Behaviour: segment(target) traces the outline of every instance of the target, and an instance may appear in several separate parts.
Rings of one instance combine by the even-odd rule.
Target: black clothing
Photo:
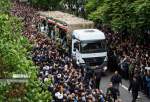
[[[101,69],[96,69],[94,72],[95,77],[96,77],[95,81],[96,85],[96,88],[99,89],[101,77],[102,73]]]
[[[132,102],[136,102],[137,97],[138,97],[139,86],[139,82],[136,80],[132,80],[129,87],[128,91],[132,90],[132,95],[133,99]]]
[[[121,76],[117,74],[118,75],[113,75],[111,78],[112,85],[113,84],[117,84],[122,83],[121,78]]]
[[[114,102],[115,102],[115,101],[117,98],[117,90],[115,88],[111,87],[110,86],[107,90],[107,94],[106,92],[107,96],[108,96],[113,98],[114,100]]]
[[[129,89],[129,91],[132,90],[132,94],[134,92],[135,93],[139,91],[139,82],[137,81],[132,80],[130,84],[128,91]]]
[[[138,98],[138,93],[132,93],[132,98],[133,96],[132,102],[136,102],[137,96]]]
[[[120,96],[119,85],[121,82],[122,84],[121,76],[118,74],[116,74],[111,77],[111,81],[113,85],[113,86],[116,90],[117,91],[117,95]]]

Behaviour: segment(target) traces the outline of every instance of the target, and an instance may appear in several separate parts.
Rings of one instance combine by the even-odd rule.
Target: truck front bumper
[[[79,65],[84,68],[84,66],[90,66],[88,67],[92,70],[101,69],[102,73],[105,73],[107,71],[108,67],[107,66],[107,62],[104,62],[104,63],[100,65],[91,66],[87,65],[89,64],[83,63]]]

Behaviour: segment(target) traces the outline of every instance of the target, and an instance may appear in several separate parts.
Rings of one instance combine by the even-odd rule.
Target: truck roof
[[[82,18],[77,17],[71,14],[66,13],[59,11],[39,11],[38,13],[43,16],[47,17],[51,17],[57,20],[64,22],[68,25],[73,25],[84,24],[85,25],[94,24],[92,21],[86,20]]]
[[[73,34],[75,37],[76,38],[82,41],[91,40],[100,40],[105,39],[105,36],[103,32],[99,30],[95,29],[80,29],[78,30],[74,30]]]

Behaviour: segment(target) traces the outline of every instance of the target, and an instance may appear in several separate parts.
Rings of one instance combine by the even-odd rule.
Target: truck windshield
[[[99,40],[97,41],[82,41],[81,44],[81,53],[92,53],[105,52],[106,50],[106,41],[104,40]]]

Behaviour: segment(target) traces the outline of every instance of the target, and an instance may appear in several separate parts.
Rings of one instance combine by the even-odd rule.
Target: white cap
[[[45,77],[44,82],[49,80],[47,79],[49,78],[46,78]]]
[[[45,73],[46,76],[49,74],[47,70]]]
[[[57,74],[57,78],[61,78],[61,74]]]
[[[58,97],[58,99],[63,99],[63,94],[59,94]]]
[[[57,96],[61,93],[57,92],[55,93],[55,97],[59,97]]]
[[[55,97],[57,97],[59,99],[63,99],[63,94],[59,93],[61,92],[57,92],[55,93]]]

